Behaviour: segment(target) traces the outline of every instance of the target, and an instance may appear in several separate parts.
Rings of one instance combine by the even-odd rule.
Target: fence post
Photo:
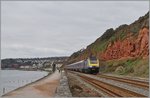
[[[5,92],[5,88],[3,88],[3,95]]]

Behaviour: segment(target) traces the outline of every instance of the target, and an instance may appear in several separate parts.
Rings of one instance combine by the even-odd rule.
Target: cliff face
[[[149,11],[147,14],[141,17],[137,20],[129,25],[124,24],[115,29],[115,30],[111,28],[107,30],[106,31],[106,32],[94,42],[92,44],[88,45],[86,49],[83,49],[76,52],[72,54],[69,58],[67,63],[72,63],[78,61],[83,60],[92,55],[96,56],[100,61],[100,72],[102,73],[106,73],[108,72],[113,74],[126,75],[142,77],[144,77],[148,78],[149,76],[149,57],[148,59],[149,53]]]
[[[148,46],[149,33],[149,29],[145,27],[143,28],[139,31],[138,36],[137,38],[131,35],[133,33],[129,33],[127,36],[127,38],[122,41],[118,40],[113,42],[112,44],[112,42],[108,44],[107,48],[99,57],[105,60],[118,59],[122,58],[123,57],[140,57],[138,56],[147,57],[149,55]]]
[[[147,58],[149,54],[148,46],[149,32],[149,11],[148,13],[141,17],[137,20],[129,25],[124,24],[115,29],[115,30],[111,28],[107,30],[106,31],[106,32],[94,42],[91,44],[87,46],[87,48],[81,51],[76,52],[71,55],[68,60],[68,63],[70,63],[85,59],[86,58],[91,55],[93,55],[97,56],[100,60],[104,60],[106,61],[116,59],[132,57],[138,57]]]

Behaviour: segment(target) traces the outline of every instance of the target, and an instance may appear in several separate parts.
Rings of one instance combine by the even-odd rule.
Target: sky
[[[1,59],[8,58],[23,58],[42,57],[65,56],[69,56],[73,53],[85,47],[93,42],[103,34],[107,29],[112,28],[116,29],[119,25],[126,24],[130,24],[136,20],[141,16],[144,16],[149,10],[149,1],[2,1],[1,4]]]

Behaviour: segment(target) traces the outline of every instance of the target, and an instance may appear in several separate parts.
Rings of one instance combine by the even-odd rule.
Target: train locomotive
[[[95,57],[90,57],[86,59],[81,61],[70,64],[65,66],[66,69],[68,70],[77,71],[85,73],[89,73],[92,74],[100,72],[99,71],[99,60]]]

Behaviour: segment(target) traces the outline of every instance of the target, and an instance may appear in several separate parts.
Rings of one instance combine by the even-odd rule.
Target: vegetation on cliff
[[[74,53],[69,57],[68,62],[69,63],[70,63],[85,59],[92,54],[93,55],[95,55],[101,62],[105,62],[100,65],[100,66],[105,65],[105,70],[104,68],[103,72],[110,72],[114,73],[127,75],[130,74],[138,76],[142,76],[147,77],[148,75],[148,58],[149,52],[148,47],[149,27],[149,11],[146,15],[141,17],[130,25],[126,25],[126,24],[120,26],[114,30],[113,28],[107,29],[105,33],[94,42],[92,44],[88,45],[86,49],[83,49]],[[142,72],[141,70],[142,68]]]

